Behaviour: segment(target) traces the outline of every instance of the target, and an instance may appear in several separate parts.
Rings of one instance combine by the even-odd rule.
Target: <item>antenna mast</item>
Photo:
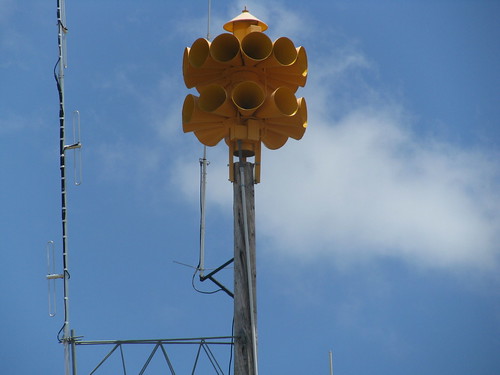
[[[64,322],[62,327],[58,334],[58,340],[64,344],[65,370],[65,374],[70,375],[72,369],[73,375],[76,375],[76,363],[74,353],[74,342],[73,333],[70,329],[69,286],[69,281],[70,275],[68,261],[68,241],[67,218],[66,177],[66,158],[65,151],[71,149],[80,149],[81,145],[78,134],[78,138],[74,135],[74,143],[69,145],[65,145],[65,119],[64,86],[64,71],[67,67],[66,56],[66,34],[68,30],[66,26],[65,5],[64,0],[57,0],[58,53],[58,59],[54,69],[54,75],[57,85],[59,100],[59,150],[61,189],[61,207],[62,229],[62,250],[63,270],[62,274],[49,273],[46,278],[50,281],[60,278],[63,278],[64,309]],[[79,134],[79,112],[76,117],[78,124],[78,132]]]
[[[68,254],[67,221],[67,207],[65,165],[65,118],[64,91],[64,69],[67,68],[66,59],[66,37],[67,29],[65,25],[65,5],[64,0],[57,0],[57,7],[58,41],[58,47],[59,55],[57,64],[58,66],[58,72],[56,79],[59,95],[59,113],[60,135],[59,143],[60,159],[61,193],[62,238],[63,262],[64,298],[64,324],[62,329],[63,333],[62,341],[65,346],[65,357],[68,357],[67,353],[68,340],[70,336],[69,311],[69,287]],[[66,367],[66,375],[70,370]]]

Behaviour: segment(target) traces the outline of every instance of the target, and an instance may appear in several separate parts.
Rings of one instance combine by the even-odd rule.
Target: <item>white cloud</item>
[[[389,256],[432,267],[478,266],[483,267],[492,266],[498,253],[500,226],[499,208],[500,202],[495,186],[498,171],[485,155],[462,150],[444,143],[421,141],[401,124],[397,111],[358,108],[331,126],[318,123],[313,124],[301,142],[290,141],[282,150],[263,153],[262,183],[256,187],[257,218],[260,236],[266,248],[299,257],[334,256],[346,261]],[[223,206],[229,215],[232,192],[227,179],[226,155],[219,151],[211,157],[209,196],[210,202]],[[181,179],[184,191],[190,191],[190,198],[195,199],[192,176],[190,180]],[[183,164],[182,170],[189,169]]]
[[[427,267],[494,267],[498,258],[500,238],[500,198],[498,194],[499,168],[487,152],[465,150],[441,140],[428,139],[413,132],[410,117],[392,100],[386,100],[372,86],[370,94],[358,96],[354,89],[350,107],[333,108],[325,103],[336,103],[335,98],[340,95],[333,83],[342,81],[354,71],[371,67],[359,52],[337,52],[333,65],[308,83],[305,93],[309,108],[309,127],[302,141],[291,140],[279,151],[264,151],[262,159],[262,183],[256,187],[257,219],[261,243],[269,250],[303,258],[330,257],[347,262],[382,257],[393,257]],[[227,148],[222,144],[214,149],[209,149],[210,169],[209,201],[231,214],[232,191],[227,179]],[[198,192],[192,189],[194,176],[180,179],[181,191],[189,192],[189,198],[196,202]],[[188,166],[179,162],[177,170],[186,170]]]
[[[500,206],[495,190],[484,184],[494,182],[494,168],[483,156],[463,151],[445,144],[419,142],[409,131],[402,129],[397,117],[359,109],[330,127],[318,124],[315,130],[310,129],[306,139],[286,152],[267,156],[259,204],[262,222],[259,228],[283,251],[306,256],[334,254],[346,257],[394,256],[427,265],[442,266],[466,265],[470,264],[486,266],[492,262],[498,249],[499,218],[494,209]]]

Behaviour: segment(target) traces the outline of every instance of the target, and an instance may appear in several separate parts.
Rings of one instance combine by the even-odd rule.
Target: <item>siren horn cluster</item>
[[[183,132],[193,132],[199,141],[206,146],[216,146],[223,138],[229,147],[230,181],[234,180],[232,164],[234,156],[255,157],[256,164],[255,175],[255,183],[260,181],[260,161],[261,143],[273,150],[282,147],[290,137],[298,140],[302,138],[307,126],[307,109],[305,99],[294,96],[298,87],[306,85],[307,75],[307,56],[304,47],[296,47],[292,41],[284,36],[273,41],[263,32],[268,28],[266,24],[244,10],[241,14],[224,25],[224,30],[231,32],[220,34],[211,42],[203,38],[197,39],[191,46],[185,48],[183,59],[183,77],[187,88],[196,88],[200,96],[189,94],[185,98],[182,110]]]

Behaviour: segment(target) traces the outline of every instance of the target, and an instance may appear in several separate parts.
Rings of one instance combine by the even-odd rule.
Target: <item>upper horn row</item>
[[[227,33],[221,34],[214,39],[212,43],[203,38],[197,39],[192,45],[189,51],[189,63],[196,68],[223,68],[228,65],[235,66],[239,66],[243,65],[250,66],[266,67],[289,66],[293,64],[297,59],[298,55],[298,50],[290,39],[285,37],[280,37],[273,43],[267,35],[260,32],[251,32],[242,39],[241,43],[234,35]]]

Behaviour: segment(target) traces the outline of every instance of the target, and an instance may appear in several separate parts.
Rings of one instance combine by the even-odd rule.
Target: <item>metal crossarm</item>
[[[91,371],[89,375],[99,374],[98,370],[110,359],[115,352],[119,349],[123,375],[127,375],[127,369],[123,347],[125,345],[154,345],[138,374],[139,375],[144,375],[158,351],[160,349],[168,369],[168,374],[175,375],[176,373],[171,358],[168,353],[166,347],[168,345],[198,345],[191,374],[195,375],[199,365],[200,353],[204,353],[216,375],[224,375],[224,372],[211,347],[221,345],[233,345],[234,336],[221,336],[219,337],[182,338],[166,339],[151,339],[129,340],[103,340],[89,341],[76,339],[73,343],[79,346],[101,346],[106,345],[113,346]]]

